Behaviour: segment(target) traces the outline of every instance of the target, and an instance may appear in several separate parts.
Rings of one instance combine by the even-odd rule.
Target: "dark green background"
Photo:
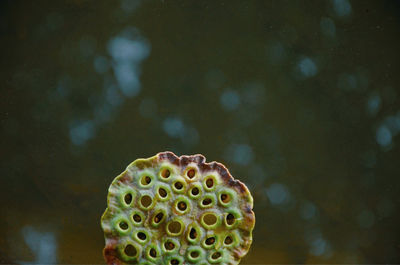
[[[150,156],[169,149],[178,155],[201,153],[210,161],[224,162],[234,176],[249,185],[255,200],[256,224],[252,248],[242,264],[292,263],[400,263],[399,197],[400,125],[400,5],[398,1],[347,0],[273,1],[131,1],[75,0],[2,1],[0,5],[1,88],[0,101],[1,154],[0,197],[0,263],[103,263],[102,251],[104,241],[99,219],[106,206],[106,195],[109,184],[133,159]],[[134,76],[140,83],[126,84]]]

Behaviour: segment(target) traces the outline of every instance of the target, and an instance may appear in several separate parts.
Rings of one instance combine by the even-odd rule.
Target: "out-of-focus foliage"
[[[98,220],[106,204],[105,200],[109,183],[133,158],[150,156],[160,151],[170,150],[179,155],[202,153],[210,160],[221,161],[229,167],[233,176],[247,183],[254,196],[257,221],[252,249],[242,264],[289,263],[400,263],[399,215],[400,99],[399,95],[400,39],[400,7],[396,1],[315,0],[311,1],[170,1],[40,0],[36,1],[2,1],[0,9],[1,51],[0,141],[1,147],[0,262],[73,263],[102,263],[103,234]]]

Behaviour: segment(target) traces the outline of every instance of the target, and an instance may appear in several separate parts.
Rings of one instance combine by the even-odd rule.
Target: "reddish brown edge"
[[[161,152],[156,155],[161,160],[166,160],[175,165],[181,167],[185,167],[189,164],[193,162],[197,164],[201,173],[204,173],[212,171],[217,171],[220,175],[227,186],[234,188],[240,195],[245,196],[250,193],[247,187],[240,181],[234,179],[227,168],[222,164],[214,161],[209,163],[205,163],[206,159],[203,155],[199,154],[193,155],[188,156],[184,155],[180,157],[176,156],[173,152],[168,151],[164,152]],[[247,209],[245,209],[247,213],[254,215],[254,213],[250,205]]]

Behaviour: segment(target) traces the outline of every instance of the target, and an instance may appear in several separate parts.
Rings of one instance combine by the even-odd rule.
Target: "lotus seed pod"
[[[108,206],[101,219],[101,224],[104,231],[106,245],[103,251],[104,256],[108,264],[162,264],[166,265],[183,264],[238,264],[240,260],[248,251],[252,242],[252,233],[255,223],[253,208],[253,198],[245,185],[231,176],[229,172],[222,164],[216,162],[206,163],[203,155],[184,156],[178,157],[170,152],[163,152],[147,159],[138,159],[131,163],[124,172],[115,178],[110,186],[107,201]]]

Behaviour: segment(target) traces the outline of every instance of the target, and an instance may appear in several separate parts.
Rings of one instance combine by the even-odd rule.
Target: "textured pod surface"
[[[103,253],[108,264],[238,264],[240,260],[248,251],[252,242],[252,232],[255,222],[252,196],[245,185],[231,176],[229,172],[222,164],[216,162],[206,163],[203,155],[184,156],[178,157],[170,152],[163,152],[147,159],[138,159],[131,163],[123,173],[116,177],[110,186],[107,202],[108,206],[101,219],[101,224],[104,231],[106,244]]]

